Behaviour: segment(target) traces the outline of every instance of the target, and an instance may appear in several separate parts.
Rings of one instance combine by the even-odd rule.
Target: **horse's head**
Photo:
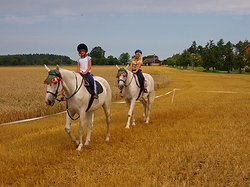
[[[61,91],[62,87],[61,81],[62,83],[62,78],[59,70],[59,66],[57,64],[56,69],[52,70],[51,70],[45,65],[44,65],[46,70],[48,71],[48,76],[44,82],[46,85],[47,83],[47,89],[45,99],[46,104],[52,106],[53,106],[57,97],[59,91]]]
[[[118,70],[118,74],[117,72],[116,78],[118,78],[118,87],[119,89],[123,89],[123,88],[125,85],[128,73],[129,70],[127,69],[128,67],[127,65],[124,69],[124,67],[119,68],[116,64],[116,66]]]

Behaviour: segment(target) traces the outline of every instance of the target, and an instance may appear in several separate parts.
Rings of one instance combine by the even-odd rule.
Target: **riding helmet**
[[[138,50],[135,51],[136,54],[138,52],[142,54],[142,51],[138,49]]]
[[[78,45],[77,48],[78,53],[80,49],[85,49],[87,53],[88,51],[88,47],[84,44],[82,43]]]

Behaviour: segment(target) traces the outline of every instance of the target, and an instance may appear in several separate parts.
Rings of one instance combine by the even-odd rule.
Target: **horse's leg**
[[[81,112],[80,117],[79,125],[78,129],[79,137],[79,144],[76,150],[80,151],[83,145],[82,139],[83,137],[84,123],[85,112]]]
[[[134,112],[132,114],[132,125],[134,126],[135,125],[135,121]]]
[[[128,108],[128,112],[129,111],[131,103],[131,100],[125,98],[126,103]],[[130,117],[128,116],[127,124],[126,124],[125,128],[129,128],[130,122]]]
[[[84,147],[88,148],[89,147],[90,137],[91,139],[91,134],[93,123],[94,116],[94,112],[88,112],[86,113],[87,123],[87,134],[86,139],[84,145]]]
[[[155,93],[153,92],[149,94],[148,97],[148,106],[147,111],[148,109],[147,114],[146,121],[144,122],[149,123],[149,118],[151,111],[151,107],[155,97]]]
[[[125,128],[129,128],[130,124],[131,117],[132,117],[135,104],[136,99],[132,98],[132,100],[128,100],[127,98],[126,102],[129,108],[128,114],[128,118],[127,123]]]
[[[104,111],[106,118],[107,130],[106,137],[105,141],[108,142],[109,142],[110,132],[110,125],[111,121],[110,110],[110,104],[106,104],[106,102],[103,106]]]
[[[72,120],[70,117],[68,113],[67,112],[66,119],[65,130],[69,136],[70,136],[72,140],[75,144],[76,148],[79,144],[79,142],[80,141],[76,140],[76,138],[73,134],[70,129]],[[72,116],[74,116],[73,114]]]
[[[145,123],[147,119],[146,115],[147,117],[147,102],[143,97],[140,101],[143,105],[143,119]]]

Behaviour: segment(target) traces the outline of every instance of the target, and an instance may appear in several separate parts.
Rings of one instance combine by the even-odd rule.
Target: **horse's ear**
[[[116,68],[119,70],[120,69],[116,63]]]
[[[129,64],[124,68],[127,69],[128,69],[129,65]]]
[[[59,65],[57,65],[56,68],[56,73],[60,74],[59,73]]]
[[[51,70],[46,66],[48,65],[44,64],[45,69],[49,72]]]

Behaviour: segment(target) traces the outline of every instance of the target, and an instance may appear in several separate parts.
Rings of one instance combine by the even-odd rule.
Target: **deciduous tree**
[[[127,53],[123,53],[119,56],[118,60],[120,65],[121,64],[126,65],[129,63],[130,55]]]

